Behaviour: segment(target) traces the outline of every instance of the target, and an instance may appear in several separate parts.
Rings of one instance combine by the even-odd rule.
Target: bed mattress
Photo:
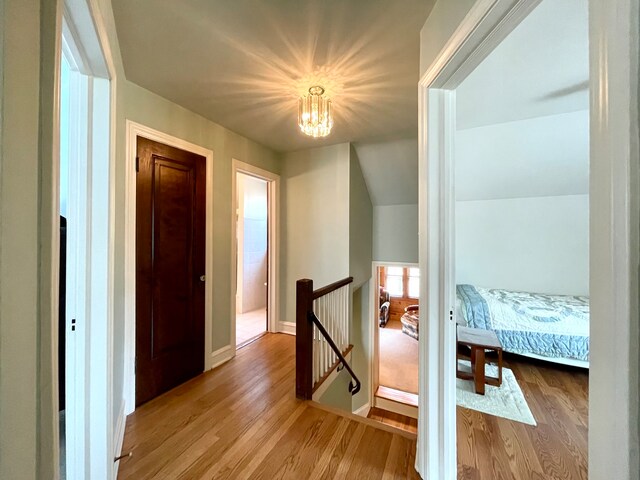
[[[499,289],[490,289],[467,285],[457,285],[457,292],[459,314],[463,319],[463,323],[471,327],[491,330],[495,331],[502,344],[505,351],[526,355],[534,355],[550,359],[557,358],[573,359],[587,362],[589,355],[589,298],[582,296],[564,296],[517,292]]]

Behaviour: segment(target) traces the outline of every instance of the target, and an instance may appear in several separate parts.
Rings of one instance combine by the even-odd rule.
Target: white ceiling
[[[484,60],[456,90],[458,129],[463,129],[504,122],[587,109],[589,104],[588,83],[589,74],[588,51],[588,0],[543,0],[539,6]]]
[[[241,134],[279,151],[290,151],[341,142],[404,138],[417,135],[417,86],[419,71],[419,33],[434,0],[188,0],[113,0],[115,18],[127,79]],[[325,87],[334,102],[335,126],[327,139],[316,140],[303,136],[297,126],[297,97],[318,82]]]

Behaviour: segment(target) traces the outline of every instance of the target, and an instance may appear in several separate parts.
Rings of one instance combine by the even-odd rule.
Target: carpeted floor
[[[385,328],[379,328],[379,383],[384,386],[411,393],[418,394],[418,341],[401,332],[401,321],[390,320]]]

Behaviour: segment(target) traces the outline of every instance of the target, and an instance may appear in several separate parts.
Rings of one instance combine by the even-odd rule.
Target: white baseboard
[[[371,408],[370,403],[366,403],[366,404],[352,412],[356,415],[361,416],[366,418]]]
[[[278,331],[282,333],[290,334],[291,335],[295,335],[296,333],[296,324],[293,322],[289,322],[281,321],[279,322],[278,323]]]
[[[123,442],[125,433],[126,423],[125,406],[125,402],[123,398],[119,412],[117,420],[116,427],[114,434],[114,440],[115,450],[114,459],[122,454]],[[115,462],[114,470],[114,480],[116,480],[118,476],[118,472],[120,461]]]
[[[234,357],[235,353],[235,350],[231,348],[231,344],[221,348],[215,351],[211,354],[210,365],[210,369],[215,368],[225,363]]]

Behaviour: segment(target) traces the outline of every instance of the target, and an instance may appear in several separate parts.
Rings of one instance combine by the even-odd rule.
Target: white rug
[[[485,385],[485,395],[476,394],[473,381],[469,380],[456,379],[457,393],[457,405],[492,415],[497,416],[535,426],[537,425],[524,396],[512,371],[503,367],[503,379],[501,387],[497,387],[489,385]],[[484,371],[487,376],[498,377],[498,366],[487,364]],[[459,360],[460,370],[470,372],[471,368],[470,361]]]

